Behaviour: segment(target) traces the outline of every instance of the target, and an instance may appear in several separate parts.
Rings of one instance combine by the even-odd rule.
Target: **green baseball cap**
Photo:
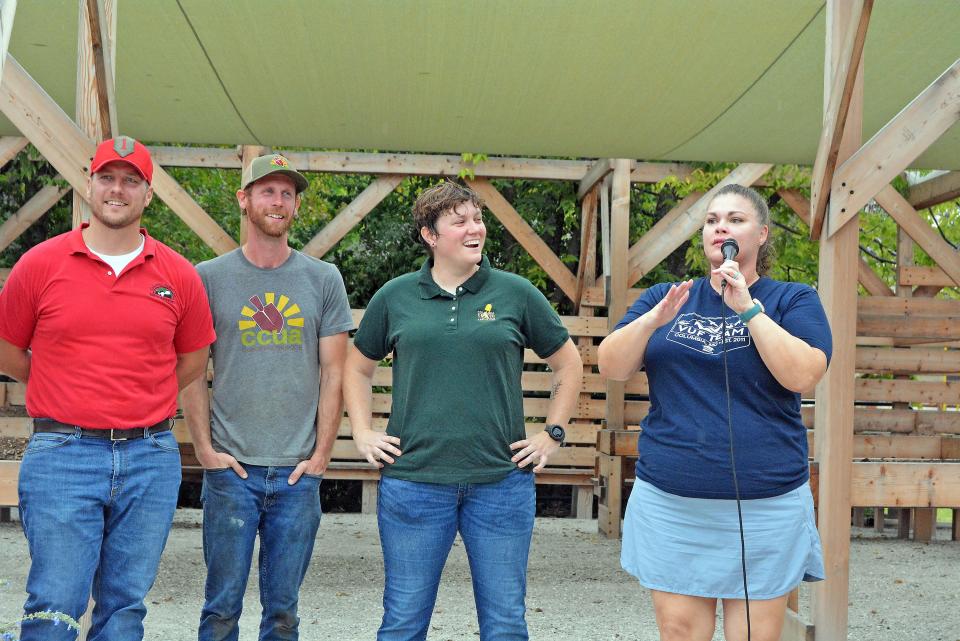
[[[245,189],[253,183],[269,175],[279,173],[287,176],[294,181],[297,195],[306,190],[309,184],[306,178],[294,169],[287,158],[279,154],[269,154],[255,158],[243,173],[241,189]]]

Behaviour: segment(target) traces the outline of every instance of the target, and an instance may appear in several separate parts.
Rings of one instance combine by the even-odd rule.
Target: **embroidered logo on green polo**
[[[298,305],[291,302],[287,296],[273,292],[265,292],[263,296],[255,295],[248,299],[251,306],[244,305],[240,313],[242,318],[238,322],[241,344],[246,348],[256,349],[275,348],[300,349],[303,342],[304,319]]]
[[[492,304],[487,303],[482,310],[478,310],[477,317],[479,321],[491,321],[496,320],[496,316],[493,310]]]

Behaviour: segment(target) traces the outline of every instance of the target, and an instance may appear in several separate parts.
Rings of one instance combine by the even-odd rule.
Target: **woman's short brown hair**
[[[472,204],[479,210],[483,209],[484,203],[474,191],[453,181],[446,180],[423,191],[416,200],[412,208],[413,218],[413,227],[411,231],[411,235],[414,241],[422,245],[428,252],[432,253],[431,248],[422,236],[421,230],[424,226],[433,233],[437,233],[436,224],[438,219],[447,212],[451,212],[464,203]]]

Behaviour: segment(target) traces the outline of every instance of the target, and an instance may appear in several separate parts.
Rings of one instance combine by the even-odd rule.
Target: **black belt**
[[[146,427],[98,429],[81,428],[77,426],[64,423],[51,419],[33,419],[33,433],[42,433],[76,434],[78,429],[81,437],[90,437],[108,439],[112,441],[118,441],[142,438],[148,434],[155,434],[171,430],[173,424],[168,418],[152,426]]]

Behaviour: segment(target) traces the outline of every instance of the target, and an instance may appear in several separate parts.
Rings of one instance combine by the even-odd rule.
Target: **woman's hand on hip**
[[[395,463],[395,458],[403,455],[399,448],[400,442],[399,437],[390,436],[385,433],[370,429],[364,429],[354,432],[353,439],[356,446],[361,455],[369,462],[382,469],[384,462],[391,464]]]
[[[516,452],[510,460],[517,464],[519,468],[524,468],[532,463],[537,463],[532,471],[537,472],[542,471],[551,455],[560,447],[560,443],[552,439],[547,432],[543,431],[530,438],[521,440],[510,444],[510,448]]]

